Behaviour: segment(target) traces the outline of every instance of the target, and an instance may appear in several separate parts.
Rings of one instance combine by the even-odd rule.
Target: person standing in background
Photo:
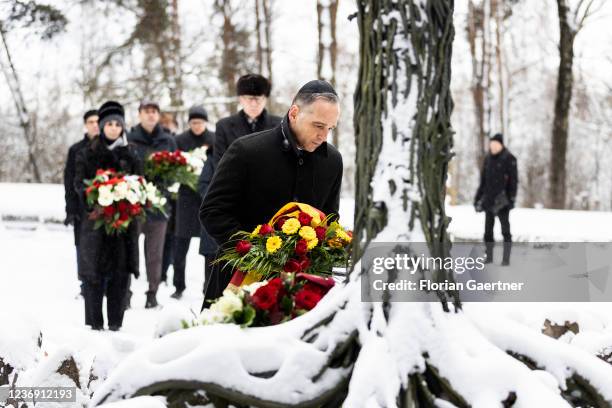
[[[502,265],[509,265],[512,242],[512,236],[510,230],[509,211],[514,208],[518,185],[517,160],[508,149],[504,146],[502,133],[497,133],[489,139],[489,152],[485,158],[481,175],[480,183],[474,201],[476,212],[485,211],[485,227],[484,240],[486,248],[486,263],[493,262],[494,230],[495,217],[499,217],[504,242],[503,251]]]
[[[154,101],[149,99],[142,101],[139,107],[139,116],[140,124],[134,127],[128,136],[128,141],[134,148],[140,160],[144,163],[152,153],[160,151],[176,151],[176,140],[159,125],[160,113],[159,105]],[[158,305],[156,296],[161,279],[164,241],[168,223],[168,216],[160,213],[147,213],[147,220],[143,223],[139,223],[139,232],[145,234],[145,263],[149,288],[146,294],[145,308],[152,308]],[[160,191],[167,191],[167,186],[161,185],[157,180],[150,180],[157,185]],[[169,208],[166,208],[166,213],[169,214]]]
[[[187,186],[181,185],[179,189],[176,205],[176,210],[174,246],[174,270],[173,283],[176,291],[170,296],[176,299],[180,299],[186,287],[185,280],[186,259],[192,237],[200,237],[200,226],[198,220],[198,213],[201,202],[200,194]],[[207,161],[211,160],[214,140],[214,133],[207,129],[208,115],[204,107],[198,105],[189,109],[188,118],[189,129],[177,137],[177,146],[181,151],[189,152],[202,147],[206,148]]]
[[[85,130],[84,136],[77,142],[70,146],[68,153],[63,175],[65,191],[65,208],[66,216],[64,222],[64,226],[72,225],[74,232],[74,242],[76,250],[77,270],[78,281],[82,281],[81,276],[81,264],[79,248],[79,236],[80,224],[83,217],[84,209],[74,188],[74,183],[76,160],[77,153],[87,146],[93,138],[99,134],[98,119],[98,112],[95,108],[85,112],[83,118]],[[81,296],[83,293],[83,285],[81,282]]]

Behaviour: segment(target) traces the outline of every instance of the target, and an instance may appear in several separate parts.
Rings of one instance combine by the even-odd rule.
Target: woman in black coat
[[[102,330],[104,326],[102,311],[102,301],[105,293],[107,297],[107,313],[109,329],[115,331],[121,329],[126,303],[126,295],[129,285],[130,273],[138,277],[139,271],[138,239],[136,223],[132,222],[126,232],[107,236],[103,228],[94,229],[94,221],[87,218],[81,223],[80,240],[80,254],[82,261],[82,276],[84,284],[85,312],[93,330]],[[76,159],[75,188],[81,200],[85,201],[85,180],[94,178],[98,169],[112,169],[125,174],[143,174],[142,164],[127,142],[125,135],[124,113],[122,105],[111,101],[102,105],[99,111],[100,135],[92,140],[89,146],[79,152]]]

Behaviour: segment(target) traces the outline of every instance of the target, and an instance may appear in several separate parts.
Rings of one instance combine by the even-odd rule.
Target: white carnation
[[[218,299],[215,303],[211,305],[210,310],[216,312],[218,312],[226,316],[231,316],[234,312],[242,310],[243,306],[243,301],[239,296],[228,290],[225,290],[222,297]]]
[[[111,190],[111,186],[105,185],[99,187],[98,192],[99,193],[98,200],[98,204],[102,206],[108,206],[112,204],[114,200],[112,191]]]

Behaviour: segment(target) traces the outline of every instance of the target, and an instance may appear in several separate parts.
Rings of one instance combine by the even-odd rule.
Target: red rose
[[[305,256],[300,259],[300,272],[304,272],[305,271],[309,268],[310,264],[310,259],[309,259]]]
[[[124,222],[129,220],[129,214],[127,213],[121,213],[119,219],[119,220],[124,221]]]
[[[295,304],[296,309],[301,309],[310,310],[314,308],[322,298],[320,294],[313,291],[307,290],[306,288],[302,288],[301,290],[296,293],[294,298]]]
[[[258,288],[254,293],[251,298],[252,303],[256,308],[264,310],[268,310],[272,308],[277,302],[278,289],[274,287],[269,285],[265,285]]]
[[[119,201],[117,205],[118,209],[121,214],[127,213],[129,208],[129,204],[127,201],[121,200],[123,201]]]
[[[287,219],[287,218],[282,217],[284,218],[279,218],[275,224],[275,228],[278,230],[282,230],[282,228]]]
[[[294,259],[289,259],[285,264],[283,268],[284,272],[292,273],[301,271],[301,267],[300,262]]]
[[[268,224],[264,224],[260,227],[259,234],[261,235],[265,235],[270,234],[274,232],[274,229]]]
[[[304,226],[309,226],[311,222],[313,217],[304,212],[300,212],[298,219],[301,225]]]
[[[283,287],[284,284],[282,279],[279,277],[275,277],[277,278],[274,278],[267,283],[267,286],[270,286],[277,289],[277,290]]]
[[[239,255],[243,256],[247,254],[250,250],[252,245],[249,241],[243,240],[241,240],[237,243],[235,248]]]
[[[317,226],[316,228],[315,226],[315,232],[318,240],[322,242],[323,240],[324,242],[325,238],[327,230],[325,227],[321,226]]]
[[[103,210],[104,215],[106,218],[110,218],[114,216],[115,212],[115,209],[113,205],[109,205],[111,206],[104,207]]]
[[[129,210],[130,215],[135,216],[139,215],[141,211],[141,205],[138,203],[137,203],[133,205],[130,205]]]
[[[301,239],[296,243],[295,250],[295,254],[300,257],[305,256],[308,250],[308,245],[306,240],[302,239]]]

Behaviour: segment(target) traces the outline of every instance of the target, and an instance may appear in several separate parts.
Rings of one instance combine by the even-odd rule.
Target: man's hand
[[[474,203],[474,207],[476,212],[482,212],[483,210],[482,204],[482,200],[475,200]]]

